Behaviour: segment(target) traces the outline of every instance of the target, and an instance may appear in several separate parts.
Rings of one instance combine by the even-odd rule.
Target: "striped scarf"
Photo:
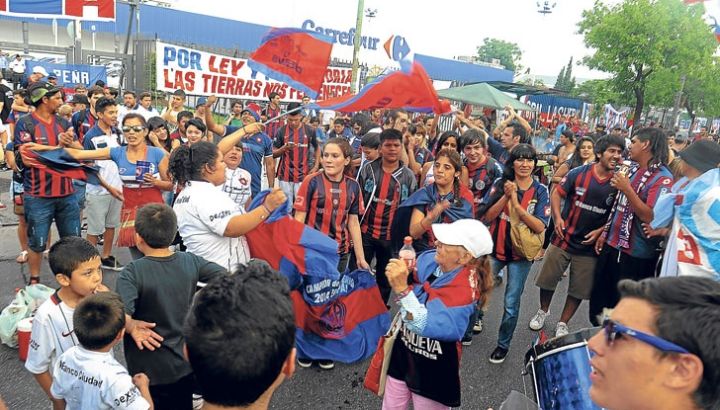
[[[629,208],[630,205],[625,194],[619,191],[613,205],[610,217],[604,228],[603,236],[607,236],[615,214],[619,205],[623,205],[623,214],[620,227],[618,242],[619,247],[623,249],[630,249],[630,241],[631,231],[634,214]],[[639,184],[635,190],[638,195],[644,188],[651,175],[660,168],[660,164],[654,164],[649,166],[643,174]],[[627,175],[634,176],[639,168],[639,164],[633,163]]]

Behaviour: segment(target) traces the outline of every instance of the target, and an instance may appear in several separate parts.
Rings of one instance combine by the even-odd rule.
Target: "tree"
[[[518,72],[522,70],[522,67],[519,63],[522,56],[522,52],[517,44],[494,38],[485,38],[482,45],[477,47],[477,53],[479,61],[487,62],[491,62],[492,59],[498,59],[505,68],[514,72]]]
[[[612,75],[610,82],[613,90],[634,102],[634,121],[638,123],[645,104],[646,90],[655,75],[665,69],[674,68],[676,72],[687,69],[689,65],[697,64],[699,60],[709,60],[716,48],[711,34],[702,18],[703,10],[702,6],[687,6],[682,2],[675,0],[628,0],[610,7],[600,1],[596,0],[594,8],[583,12],[582,20],[578,23],[579,33],[584,35],[585,46],[594,50],[594,54],[584,59],[583,63],[589,67],[607,72]],[[655,82],[653,86],[670,85],[678,89],[679,85],[679,82]]]
[[[575,88],[576,82],[575,77],[572,76],[573,57],[571,57],[567,65],[562,68],[559,74],[554,87],[555,89],[569,93]]]
[[[565,66],[563,66],[560,71],[556,80],[555,84],[553,88],[557,89],[558,90],[563,90],[564,88],[565,74]]]

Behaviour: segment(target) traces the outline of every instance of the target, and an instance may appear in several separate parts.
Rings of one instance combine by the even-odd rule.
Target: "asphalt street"
[[[495,289],[486,312],[483,332],[475,337],[471,346],[464,347],[461,364],[462,409],[498,409],[512,389],[532,395],[532,381],[529,376],[522,377],[524,356],[538,334],[528,328],[528,322],[539,306],[539,292],[533,281],[540,265],[536,262],[528,278],[523,296],[520,317],[508,357],[503,364],[495,365],[488,362],[488,357],[495,347],[502,311],[504,284]],[[271,409],[379,409],[382,401],[361,387],[369,361],[349,365],[337,364],[334,370],[326,371],[316,367],[304,369],[298,367],[293,377],[282,384],[272,398]],[[11,409],[47,409],[49,404],[40,388],[18,359],[17,350],[0,344],[0,395]],[[17,243],[15,220],[10,209],[0,210],[0,304],[3,308],[13,299],[16,288],[23,286],[21,267],[14,261],[19,251]],[[561,282],[550,310],[551,314],[546,323],[545,330],[552,334],[566,295],[567,279]],[[571,331],[590,326],[587,316],[586,302],[569,324]],[[7,190],[9,173],[0,174],[0,200],[9,205]],[[56,285],[46,262],[43,261],[42,282],[51,286]],[[115,286],[116,272],[106,271],[103,282],[112,290]],[[130,257],[126,248],[114,252],[122,264],[128,262]],[[115,357],[124,362],[121,345],[115,349]]]

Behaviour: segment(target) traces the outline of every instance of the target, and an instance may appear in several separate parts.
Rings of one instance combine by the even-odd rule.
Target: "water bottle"
[[[415,268],[416,258],[416,253],[412,245],[413,238],[407,235],[404,239],[404,243],[403,247],[399,250],[399,258],[405,262],[409,271],[412,273]]]

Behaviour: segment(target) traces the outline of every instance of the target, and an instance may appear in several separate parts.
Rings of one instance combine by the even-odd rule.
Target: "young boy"
[[[75,308],[82,299],[100,290],[108,290],[102,283],[102,274],[100,256],[96,248],[86,240],[79,237],[64,237],[54,244],[49,250],[49,266],[61,288],[39,307],[33,321],[31,337],[27,360],[25,366],[32,374],[53,403],[55,408],[62,408],[62,402],[53,398],[50,392],[52,381],[51,369],[56,363],[57,357],[69,349],[79,344],[73,328],[73,316]]]
[[[148,377],[141,373],[131,378],[127,371],[112,355],[112,349],[122,338],[125,332],[125,315],[122,301],[117,294],[110,292],[103,292],[86,297],[79,303],[73,315],[75,326],[75,333],[80,345],[72,347],[60,356],[54,367],[51,393],[54,398],[64,401],[67,409],[122,409],[145,410],[152,408]]]
[[[128,264],[118,277],[116,288],[124,303],[127,315],[126,335],[124,339],[124,349],[127,365],[131,374],[144,373],[151,379],[150,392],[156,409],[191,409],[194,384],[192,370],[188,362],[184,360],[182,328],[184,319],[191,305],[198,281],[206,282],[215,277],[226,274],[226,269],[189,253],[171,251],[169,247],[175,237],[177,222],[173,209],[163,204],[149,204],[138,210],[135,223],[137,247],[145,256]],[[136,328],[135,324],[138,320],[155,323],[154,331]]]

